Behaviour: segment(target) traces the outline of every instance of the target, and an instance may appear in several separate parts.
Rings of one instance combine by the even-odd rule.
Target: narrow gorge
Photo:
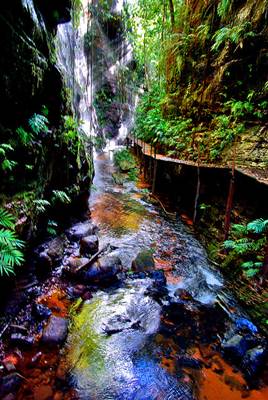
[[[268,395],[268,154],[267,133],[268,119],[268,0],[160,0],[11,0],[0,9],[0,85],[2,97],[0,112],[0,281],[1,295],[0,318],[0,398],[4,400],[240,400],[265,400]]]

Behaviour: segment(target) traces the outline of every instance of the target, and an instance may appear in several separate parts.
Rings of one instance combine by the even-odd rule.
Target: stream
[[[268,392],[260,380],[256,380],[251,371],[254,360],[248,363],[251,353],[261,348],[264,339],[239,307],[233,297],[225,291],[223,278],[209,263],[205,250],[194,237],[192,231],[178,219],[173,219],[165,215],[158,203],[151,201],[145,182],[116,184],[114,179],[113,152],[109,150],[96,156],[94,184],[89,201],[92,222],[98,226],[99,248],[107,250],[103,256],[121,260],[121,266],[111,278],[90,283],[86,280],[72,283],[63,273],[69,256],[79,257],[78,242],[66,245],[64,258],[44,284],[37,301],[50,309],[55,316],[70,320],[68,335],[62,348],[45,346],[40,340],[31,350],[23,349],[20,354],[23,360],[20,373],[26,378],[15,398],[19,400],[68,400],[72,399],[91,400],[172,400],[263,399],[267,398]],[[241,349],[243,336],[247,337],[248,348]],[[234,352],[244,351],[239,361]],[[18,357],[18,351],[13,349],[13,357]],[[240,343],[234,343],[238,336]],[[94,271],[94,264],[89,271]],[[80,296],[80,288],[84,294]]]

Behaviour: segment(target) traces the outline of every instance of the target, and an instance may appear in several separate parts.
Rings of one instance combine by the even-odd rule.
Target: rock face
[[[0,143],[12,144],[14,151],[12,160],[17,163],[16,178],[18,185],[14,186],[10,179],[10,174],[1,174],[1,192],[24,193],[21,201],[19,196],[15,197],[16,206],[20,211],[20,219],[21,223],[20,232],[28,239],[36,234],[36,227],[40,220],[40,228],[46,230],[43,217],[41,222],[41,216],[32,200],[45,199],[49,201],[48,195],[54,190],[61,190],[66,191],[72,189],[73,197],[82,189],[88,188],[93,171],[90,146],[88,146],[86,155],[82,145],[79,151],[79,158],[77,148],[72,149],[62,139],[64,132],[62,126],[62,115],[73,115],[68,99],[65,82],[55,62],[55,36],[57,25],[71,20],[71,0],[56,0],[52,3],[39,0],[11,0],[1,5],[0,44],[1,55],[0,66],[0,90],[2,98],[2,106],[0,110]],[[42,129],[35,137],[34,152],[29,139],[27,145],[16,131],[19,127],[32,134],[28,121],[33,117],[47,114],[48,130]],[[29,193],[29,181],[33,189]],[[30,170],[24,167],[29,164]]]
[[[145,249],[138,253],[138,254],[134,261],[133,259],[132,265],[132,269],[136,272],[142,272],[149,271],[153,270],[155,265],[154,260],[152,254],[150,250]]]
[[[51,316],[46,327],[45,327],[42,338],[42,342],[49,345],[59,345],[63,343],[67,336],[68,330],[68,320],[64,318],[53,316]]]

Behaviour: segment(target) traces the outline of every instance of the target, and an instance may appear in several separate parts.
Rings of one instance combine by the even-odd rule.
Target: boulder
[[[46,244],[46,252],[51,259],[56,261],[60,260],[63,256],[64,254],[64,250],[66,245],[67,239],[65,235],[63,236],[61,236],[54,238],[48,242]]]
[[[71,228],[67,231],[67,236],[70,240],[75,241],[81,240],[82,238],[90,235],[94,235],[97,231],[97,226],[92,223],[88,221],[84,222],[78,223]]]
[[[111,255],[107,255],[102,257],[95,263],[86,271],[84,272],[83,276],[87,283],[92,283],[98,281],[105,281],[105,282],[116,279],[116,275],[122,270],[122,266],[120,258],[116,256]]]
[[[43,332],[42,339],[43,343],[50,345],[58,345],[63,343],[67,336],[68,330],[68,323],[69,323],[68,319],[54,316],[50,316],[48,323]]]
[[[99,246],[99,241],[97,236],[95,235],[91,235],[89,236],[83,237],[80,241],[80,254],[83,255],[92,255],[98,252]]]
[[[15,372],[14,372],[0,379],[0,398],[2,398],[7,395],[16,393],[18,390],[23,380],[23,377],[17,373]]]
[[[147,249],[143,249],[145,250],[140,251],[132,263],[132,269],[136,272],[144,272],[153,270],[155,266],[155,264],[151,251]]]
[[[72,274],[76,274],[78,268],[79,269],[85,267],[89,262],[89,258],[83,257],[76,257],[72,256],[68,259],[67,263],[69,267],[69,272]]]
[[[247,349],[247,343],[245,337],[238,334],[237,334],[222,343],[222,347],[227,356],[233,357],[236,360],[240,360],[245,356]]]

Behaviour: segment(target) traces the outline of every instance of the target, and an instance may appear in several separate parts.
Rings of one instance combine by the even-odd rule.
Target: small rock
[[[92,299],[92,297],[93,297],[91,292],[90,291],[86,291],[85,294],[84,292],[82,296],[81,296],[84,301]]]
[[[15,364],[14,366],[13,362],[10,361],[12,360],[6,359],[8,360],[3,360],[3,365],[7,372],[14,372],[16,369]]]
[[[29,347],[33,345],[35,341],[34,337],[28,336],[26,336],[20,333],[12,333],[10,337],[10,341],[13,345],[14,344],[24,347]]]
[[[48,319],[52,313],[52,311],[47,307],[42,304],[34,303],[33,306],[32,312],[34,317],[35,317],[40,320]]]
[[[263,364],[264,360],[265,360],[266,350],[263,346],[258,346],[254,348],[247,351],[243,360],[243,369],[245,370],[248,377],[252,377],[256,375],[260,369]]]
[[[92,223],[88,221],[84,222],[82,222],[75,225],[67,231],[67,234],[68,238],[74,241],[77,241],[83,238],[84,237],[91,235],[94,235],[97,231],[97,226]]]
[[[99,246],[99,241],[97,236],[95,235],[90,235],[92,236],[87,236],[82,238],[80,241],[80,254],[83,255],[92,255],[98,252]]]
[[[221,344],[224,351],[226,354],[239,360],[243,358],[246,353],[247,349],[247,344],[245,338],[242,336],[237,334],[237,335],[232,336],[231,338]]]
[[[150,250],[145,249],[138,253],[138,254],[132,263],[132,269],[136,272],[144,272],[153,270],[155,266],[155,263],[152,254]]]
[[[181,300],[186,301],[192,301],[193,299],[192,295],[187,291],[184,289],[183,289],[180,288],[175,291],[175,296],[180,298]]]
[[[13,394],[17,392],[23,379],[19,374],[15,372],[1,378],[0,383],[0,398],[3,398],[4,396],[12,393]]]
[[[62,344],[66,338],[68,330],[68,320],[64,318],[53,316],[52,315],[49,319],[48,323],[43,332],[42,341],[47,344],[52,345]]]
[[[73,287],[73,295],[77,297],[79,297],[85,292],[86,288],[86,286],[81,284],[77,284],[77,285]]]

